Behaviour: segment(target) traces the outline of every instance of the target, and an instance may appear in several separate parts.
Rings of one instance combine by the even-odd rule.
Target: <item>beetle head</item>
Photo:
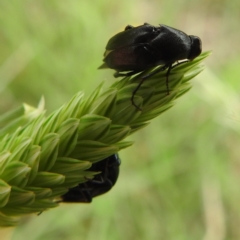
[[[202,43],[200,38],[196,36],[191,35],[189,36],[191,40],[191,48],[190,53],[188,57],[189,60],[192,60],[201,54],[202,50]]]

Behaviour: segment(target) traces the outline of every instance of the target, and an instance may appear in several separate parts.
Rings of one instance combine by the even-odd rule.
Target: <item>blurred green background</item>
[[[176,1],[172,0],[150,1],[123,0],[119,1],[101,0],[90,1],[76,0],[63,1],[55,0],[10,0],[0,0],[0,114],[18,106],[23,102],[36,106],[41,96],[45,96],[48,113],[58,108],[78,91],[83,90],[88,96],[103,80],[107,86],[113,83],[113,70],[96,70],[102,61],[104,49],[109,38],[129,24],[137,26],[145,22],[155,25],[162,23],[182,30],[187,33],[201,37],[203,44],[203,50],[212,50],[213,54],[205,61],[207,68],[193,82],[193,89],[180,99],[174,107],[156,119],[147,127],[129,138],[135,141],[134,146],[120,152],[122,161],[120,177],[117,183],[109,193],[97,198],[90,204],[62,204],[57,208],[43,213],[39,216],[32,216],[24,218],[20,225],[14,229],[11,239],[52,240],[58,239],[115,240],[145,239],[196,240],[231,240],[240,239],[240,161],[239,157],[240,135],[240,101],[239,97],[240,87],[240,49],[239,16],[240,2],[236,0],[208,0]]]

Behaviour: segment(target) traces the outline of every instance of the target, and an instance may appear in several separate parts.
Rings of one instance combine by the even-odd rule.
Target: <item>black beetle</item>
[[[91,168],[87,169],[90,171],[94,171],[98,172],[101,171],[101,173],[94,176],[94,178],[89,180],[86,182],[82,183],[75,187],[69,189],[69,191],[62,196],[62,202],[70,202],[75,203],[77,202],[88,203],[92,202],[92,198],[103,194],[107,192],[113,187],[116,182],[118,178],[119,172],[119,167],[121,163],[121,161],[117,153],[107,158],[96,163],[92,164]]]
[[[115,35],[108,41],[104,55],[104,63],[98,68],[110,68],[116,70],[115,77],[124,76],[129,76],[159,65],[163,65],[163,67],[158,68],[150,74],[142,77],[142,80],[133,92],[131,100],[133,105],[138,108],[134,103],[134,96],[141,85],[147,78],[163,70],[168,69],[166,75],[166,80],[167,92],[169,95],[168,81],[168,77],[172,68],[184,62],[190,61],[200,55],[202,50],[201,40],[198,36],[188,35],[181,31],[165,25],[161,25],[156,27],[147,23],[143,25],[136,27],[128,25],[125,30]],[[182,60],[186,60],[176,64],[175,63]]]

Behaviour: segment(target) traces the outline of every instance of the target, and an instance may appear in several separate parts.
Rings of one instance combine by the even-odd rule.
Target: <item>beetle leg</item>
[[[167,95],[171,94],[170,93],[169,90],[169,86],[168,82],[169,84],[169,79],[170,71],[174,68],[184,63],[189,62],[189,60],[185,60],[181,62],[177,61],[178,62],[174,65],[172,64],[168,65],[168,69],[166,75],[166,81]]]
[[[171,94],[169,92],[169,86],[168,82],[169,83],[168,79],[170,72],[173,67],[172,68],[172,64],[167,64],[163,66],[163,67],[155,69],[155,71],[151,72],[151,73],[144,76],[143,79],[146,79],[158,73],[159,72],[163,71],[167,69],[168,69],[166,75],[166,81],[167,95]]]
[[[142,77],[144,79],[146,79],[158,73],[159,72],[166,70],[168,67],[169,69],[169,64],[164,65],[163,67],[155,69],[154,71]]]
[[[185,60],[181,62],[177,61],[177,63],[173,66],[171,67],[174,68],[184,63],[190,62],[190,60]]]
[[[140,71],[134,70],[136,71],[132,71],[125,73],[123,73],[115,72],[114,75],[115,78],[120,77],[124,77],[131,76],[140,72],[142,71]]]
[[[166,75],[166,81],[167,95],[171,94],[170,93],[169,90],[169,86],[168,82],[169,84],[169,79],[170,71],[174,68],[184,63],[189,62],[189,60],[186,60],[181,62],[177,61],[177,63],[175,65],[171,64],[168,66],[168,69]]]
[[[166,75],[166,81],[167,95],[171,94],[169,92],[169,86],[168,82],[169,84],[169,79],[170,71],[174,68],[184,63],[189,62],[189,60],[186,60],[181,62],[177,61],[177,63],[175,65],[171,64],[168,66],[168,69]]]
[[[82,194],[84,198],[86,203],[91,203],[92,201],[92,197],[89,191],[84,192],[83,190]]]
[[[138,85],[134,90],[132,93],[131,101],[133,106],[135,106],[140,112],[142,109],[140,107],[136,105],[134,101],[134,97],[137,92],[143,83],[146,79],[144,78],[142,78],[140,83]]]
[[[88,187],[86,183],[82,183],[84,184],[80,184],[76,187],[69,189],[69,192],[68,192],[62,196],[62,200],[58,202],[70,202],[75,203],[79,202],[86,203],[91,203],[92,201],[91,191],[92,189]]]
[[[138,90],[141,86],[145,80],[154,75],[158,73],[167,69],[168,69],[166,75],[166,81],[167,95],[169,95],[169,88],[168,81],[168,77],[172,68],[172,64],[167,64],[163,66],[164,67],[159,68],[152,72],[144,76],[143,76],[141,81],[138,85],[134,90],[132,94],[131,101],[133,106],[135,106],[139,111],[143,110],[137,106],[134,102],[134,97],[136,94]]]
[[[102,177],[100,175],[100,179],[98,180],[90,180],[91,183],[96,184],[97,184],[101,185],[105,183],[107,181]]]
[[[109,160],[107,160],[107,162],[105,164],[104,171],[100,172],[99,174],[95,175],[96,176],[92,179],[85,177],[84,178],[90,182],[94,184],[102,185],[103,184],[107,181],[108,175],[109,173],[108,168],[109,170],[109,166],[108,164]],[[104,173],[103,177],[102,174],[102,173]]]
[[[76,189],[79,193],[73,195],[79,196],[78,195],[82,197],[83,198],[76,199],[77,203],[80,199],[80,203],[81,202],[91,203],[92,201],[92,197],[90,193],[90,189],[85,185],[87,184],[84,184],[86,188],[80,188],[80,187],[77,189]]]
[[[131,101],[134,106],[139,110],[141,111],[142,109],[137,106],[134,102],[134,97],[141,86],[146,79],[156,74],[161,71],[163,71],[168,68],[169,69],[171,69],[169,65],[165,65],[162,67],[157,69],[149,74],[146,75],[142,77],[140,82],[137,87],[136,87],[132,93]],[[167,74],[166,87],[167,85],[167,91],[169,95],[168,79],[168,75]]]

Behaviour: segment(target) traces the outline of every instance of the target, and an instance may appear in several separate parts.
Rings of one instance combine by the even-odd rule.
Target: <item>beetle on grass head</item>
[[[158,68],[150,74],[142,77],[142,80],[133,92],[131,100],[134,106],[139,109],[139,108],[134,102],[134,96],[144,81],[148,78],[163,70],[167,69],[166,78],[167,93],[169,94],[168,79],[171,69],[179,64],[190,61],[194,59],[202,53],[201,38],[192,35],[188,35],[181,31],[165,25],[161,25],[156,27],[145,22],[142,26],[135,27],[128,25],[125,30],[115,35],[108,41],[104,55],[104,63],[98,68],[110,68],[116,70],[115,77],[124,76],[130,76],[156,66],[163,65],[162,67]],[[182,60],[185,60],[179,63],[175,63]]]
[[[89,179],[89,180],[83,183],[78,184],[78,186],[69,189],[67,193],[62,196],[62,202],[69,203],[91,203],[93,198],[103,194],[111,190],[111,189],[115,184],[118,178],[119,174],[121,161],[117,153],[100,161],[92,164],[91,168],[87,170],[92,171],[98,172],[98,171],[102,172],[96,175],[95,175],[93,179]]]

